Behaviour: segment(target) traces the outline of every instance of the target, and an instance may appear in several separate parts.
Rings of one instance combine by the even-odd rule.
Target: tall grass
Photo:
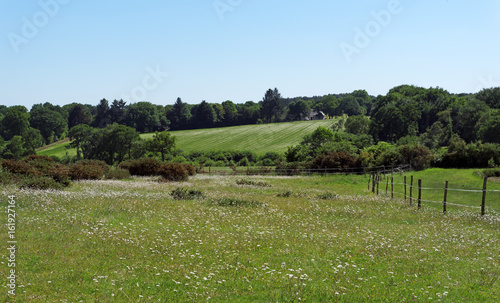
[[[8,185],[0,189],[2,197],[15,194],[17,203],[17,233],[19,250],[17,257],[18,286],[16,301],[21,302],[157,302],[365,302],[369,301],[382,302],[499,302],[500,295],[500,216],[491,214],[481,218],[477,213],[459,209],[444,215],[429,206],[419,210],[401,200],[372,195],[367,189],[367,176],[247,177],[250,181],[270,183],[270,187],[240,186],[235,183],[241,177],[197,175],[185,183],[159,183],[152,177],[135,177],[130,181],[80,181],[64,191],[27,191]],[[175,200],[170,193],[180,187],[202,191],[207,198],[203,200]],[[206,201],[237,201],[259,201],[264,207],[230,207]],[[335,192],[335,199],[321,199],[321,194]],[[7,231],[0,233],[0,241],[7,243]],[[6,276],[8,268],[4,261],[0,274]],[[8,219],[4,214],[0,221],[4,225]],[[1,206],[6,208],[6,199],[1,199]],[[279,196],[285,192],[302,193]]]

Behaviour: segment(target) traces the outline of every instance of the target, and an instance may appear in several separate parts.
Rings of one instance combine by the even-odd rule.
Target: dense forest
[[[238,105],[229,100],[219,103],[188,104],[178,98],[173,105],[156,105],[149,102],[140,102],[129,104],[123,100],[110,101],[103,99],[96,105],[73,103],[62,106],[46,103],[33,105],[30,110],[23,106],[0,106],[0,159],[18,159],[34,153],[37,148],[68,137],[72,139],[72,145],[78,149],[78,158],[99,159],[113,165],[124,160],[144,157],[146,152],[157,152],[165,161],[165,154],[172,153],[140,139],[139,133],[158,132],[157,137],[164,131],[221,127],[262,123],[273,123],[320,118],[337,118],[333,129],[318,131],[305,138],[301,145],[290,148],[283,158],[290,162],[316,162],[318,167],[326,166],[316,157],[341,153],[354,157],[349,165],[336,162],[336,166],[389,164],[406,161],[396,160],[384,151],[403,146],[423,148],[434,156],[431,162],[450,167],[496,165],[500,164],[498,152],[500,141],[500,87],[485,89],[475,94],[452,94],[441,88],[424,88],[407,85],[392,88],[385,96],[370,96],[365,90],[358,90],[348,94],[334,94],[310,97],[283,98],[277,88],[269,89],[260,102],[249,101]],[[172,140],[167,135],[162,140]],[[399,158],[404,152],[398,151]]]

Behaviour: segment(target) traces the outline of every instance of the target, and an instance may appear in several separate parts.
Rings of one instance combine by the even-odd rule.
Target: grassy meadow
[[[333,123],[334,120],[318,120],[314,121],[302,121],[282,123],[251,125],[219,128],[177,131],[172,131],[171,134],[177,137],[177,147],[187,152],[200,151],[227,150],[240,150],[256,152],[259,155],[263,155],[268,152],[285,152],[288,146],[299,144],[304,136],[313,132],[317,127],[321,126],[329,128]],[[36,152],[41,155],[63,157],[68,153],[69,156],[76,156],[76,149],[69,148],[69,143],[67,140],[42,148]],[[151,138],[154,133],[140,135],[144,139]]]
[[[6,208],[8,195],[15,194],[17,217],[16,234],[18,249],[16,257],[18,280],[16,302],[334,302],[500,302],[500,212],[488,206],[486,217],[480,217],[478,209],[452,208],[445,216],[434,207],[425,206],[420,210],[399,198],[392,200],[385,195],[375,196],[367,188],[368,176],[218,176],[198,175],[183,183],[158,183],[156,178],[134,178],[124,181],[80,181],[63,191],[26,191],[10,185],[0,189],[2,207]],[[466,183],[481,181],[471,170],[457,171],[430,171],[419,173],[424,180],[462,176]],[[201,191],[205,199],[175,200],[169,193],[179,187]],[[1,275],[7,277],[7,249],[2,251]],[[222,198],[237,199],[242,206],[219,206]],[[5,226],[0,238],[3,243],[8,243]],[[4,285],[4,300],[12,302]],[[4,213],[0,221],[4,227],[8,216]],[[491,182],[491,187],[500,189],[499,183]]]

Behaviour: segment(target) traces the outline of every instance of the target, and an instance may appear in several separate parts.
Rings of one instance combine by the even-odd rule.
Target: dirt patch
[[[488,178],[489,181],[493,182],[500,183],[500,177],[492,177]]]

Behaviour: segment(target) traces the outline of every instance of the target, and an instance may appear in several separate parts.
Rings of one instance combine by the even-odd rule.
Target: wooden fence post
[[[411,176],[410,185],[410,195],[409,199],[410,203],[410,207],[412,204],[412,200],[413,184],[413,176]]]
[[[375,192],[375,188],[376,184],[375,183],[375,174],[372,174],[372,191],[373,195]]]
[[[420,178],[418,181],[418,190],[419,188],[418,197],[418,209],[422,208],[421,207],[421,192],[422,188],[421,187],[422,181]]]
[[[388,192],[389,179],[390,178],[386,177],[386,194],[387,196]]]
[[[448,188],[449,182],[450,181],[446,180],[445,185],[444,197],[443,204],[443,214],[446,214],[447,210],[447,200]]]
[[[485,214],[485,206],[486,198],[487,186],[487,182],[488,178],[486,177],[484,178],[483,189],[483,193],[481,209],[481,216],[484,216]]]
[[[380,175],[378,175],[377,178],[377,189],[376,190],[378,196],[379,194],[379,189]]]
[[[394,179],[395,178],[391,177],[391,199],[394,199]]]
[[[406,201],[407,197],[407,176],[404,176],[404,201]]]

